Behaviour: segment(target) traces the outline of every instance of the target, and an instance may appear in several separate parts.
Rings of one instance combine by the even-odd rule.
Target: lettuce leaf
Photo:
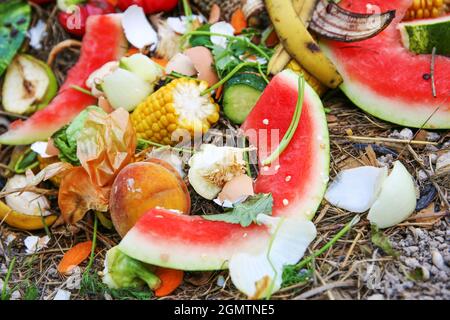
[[[77,156],[77,139],[84,126],[85,121],[88,115],[91,110],[95,110],[102,113],[106,113],[102,109],[96,106],[89,106],[78,115],[70,124],[63,127],[55,133],[52,136],[54,144],[58,149],[60,151],[59,156],[60,160],[67,162],[75,166],[79,166],[80,162]]]

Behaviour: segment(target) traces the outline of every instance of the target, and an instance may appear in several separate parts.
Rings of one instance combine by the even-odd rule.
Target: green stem
[[[14,256],[9,265],[3,286],[2,291],[1,300],[7,300],[7,286],[11,276],[13,267],[14,267],[16,259],[16,257]]]
[[[191,20],[192,14],[192,10],[189,4],[189,2],[188,0],[184,0],[182,1],[184,14],[189,20]]]
[[[262,162],[262,165],[266,166],[270,164],[281,155],[281,154],[286,148],[288,146],[294,135],[298,126],[301,114],[303,103],[304,97],[304,93],[305,81],[303,76],[299,76],[298,85],[298,98],[296,106],[292,120],[290,125],[285,135],[278,146],[272,154]]]
[[[268,85],[269,81],[269,80],[266,75],[262,70],[262,67],[259,63],[258,65],[258,70],[261,76]]]
[[[168,148],[178,152],[195,153],[194,150],[190,149],[181,148],[173,147],[168,145],[164,145],[148,140],[140,138],[138,140],[151,145],[154,146],[161,148]]]
[[[71,88],[75,90],[91,96],[94,97],[95,97],[91,92],[77,85],[70,85],[70,89]]]
[[[206,31],[199,31],[195,30],[197,31],[192,31],[185,34],[184,36],[188,37],[192,35],[196,35],[215,36],[219,36],[224,37],[228,39],[244,42],[245,42],[253,49],[257,52],[268,61],[270,60],[270,56],[263,50],[253,43],[246,38],[238,37],[225,34],[217,33]]]
[[[170,76],[174,78],[185,78],[193,80],[197,80],[199,79],[195,78],[185,75],[184,74],[173,71],[167,76]]]
[[[308,257],[304,259],[296,265],[295,264],[295,269],[300,270],[305,266],[311,262],[311,261],[325,252],[330,248],[341,238],[355,225],[359,222],[360,219],[358,215],[357,215],[348,223],[326,244],[321,248]]]
[[[272,269],[274,272],[273,280],[271,282],[266,298],[266,300],[270,300],[273,289],[275,284],[275,280],[278,274],[278,272],[270,258],[270,254],[273,246],[273,243],[278,232],[281,226],[285,221],[285,219],[282,219],[278,224],[270,240],[269,245],[268,251],[266,256]]]
[[[238,65],[223,78],[218,82],[214,85],[207,89],[202,92],[201,95],[204,95],[218,88],[232,77],[241,69],[245,67],[250,66],[257,67],[258,64],[253,62],[244,62]]]
[[[98,221],[97,215],[94,214],[94,224],[93,231],[92,244],[90,256],[88,265],[85,270],[85,274],[89,273],[90,270],[93,264],[95,256],[95,252],[97,235]]]

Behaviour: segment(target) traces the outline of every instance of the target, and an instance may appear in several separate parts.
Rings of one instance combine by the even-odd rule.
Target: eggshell
[[[213,66],[214,61],[213,56],[211,52],[208,48],[200,46],[187,49],[184,53],[187,57],[189,57],[198,73],[198,79],[208,82],[209,86],[216,84],[219,80],[218,76]]]
[[[246,175],[241,175],[236,177],[235,177],[225,184],[221,192],[219,193],[218,198],[221,202],[229,201],[234,203],[240,200],[245,197],[254,195],[253,184],[253,179]]]
[[[190,58],[186,55],[181,53],[177,53],[168,63],[166,67],[166,73],[169,74],[172,72],[176,72],[187,76],[193,76],[197,74],[197,70],[194,65]]]

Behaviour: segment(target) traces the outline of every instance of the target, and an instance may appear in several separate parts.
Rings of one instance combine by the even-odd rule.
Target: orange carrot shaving
[[[58,271],[63,274],[67,274],[74,268],[88,258],[91,252],[92,245],[92,241],[88,241],[77,244],[65,253],[57,268]]]
[[[232,15],[231,20],[231,24],[235,30],[235,34],[240,34],[246,27],[247,29],[247,22],[244,14],[242,10],[241,9],[237,9]]]
[[[168,60],[163,58],[159,58],[153,57],[151,59],[158,64],[163,67],[166,67],[167,63],[168,65]]]
[[[134,47],[130,47],[125,54],[126,58],[127,57],[140,52],[139,49],[138,49]]]
[[[161,280],[161,284],[159,288],[155,290],[155,296],[160,297],[169,295],[176,289],[180,286],[183,280],[184,275],[183,271],[179,270],[164,268],[157,268],[154,273]]]
[[[215,99],[218,100],[219,100],[222,95],[223,91],[223,85],[221,85],[217,90],[215,94]]]

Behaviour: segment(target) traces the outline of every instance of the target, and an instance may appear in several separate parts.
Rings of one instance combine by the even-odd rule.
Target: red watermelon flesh
[[[121,20],[121,15],[117,14],[110,15],[100,15],[90,16],[87,21],[86,28],[86,33],[82,41],[81,55],[76,65],[69,70],[67,77],[58,94],[46,108],[37,112],[25,121],[16,121],[12,123],[8,131],[0,136],[0,144],[10,144],[14,145],[29,144],[41,140],[45,140],[49,137],[56,131],[69,122],[81,111],[85,108],[90,105],[96,104],[96,98],[71,88],[74,85],[86,88],[85,82],[91,73],[106,63],[110,61],[118,60],[124,53],[127,46],[127,42],[122,31]]]
[[[417,55],[408,51],[402,45],[400,32],[396,27],[412,4],[412,0],[342,0],[339,5],[354,12],[367,13],[370,6],[378,6],[382,12],[389,10],[396,10],[396,19],[383,32],[373,38],[363,41],[349,44],[335,41],[322,41],[321,46],[327,55],[333,62],[343,77],[344,83],[340,87],[352,101],[358,106],[369,113],[384,120],[409,127],[420,127],[425,124],[424,128],[450,128],[450,57],[436,56],[434,73],[437,98],[433,97],[431,81],[424,79],[424,75],[430,73],[431,61],[431,55]]]
[[[268,243],[270,237],[266,227],[254,225],[244,228],[239,225],[206,220],[199,216],[188,216],[161,209],[154,209],[143,216],[124,238],[119,245],[119,249],[126,254],[141,261],[155,265],[184,270],[208,270],[223,269],[227,267],[227,262],[235,252],[256,252]],[[278,163],[278,170],[260,171],[255,187],[256,192],[271,192],[274,198],[273,215],[281,217],[311,218],[322,200],[328,179],[329,155],[329,146],[327,125],[321,101],[312,88],[306,85],[304,104],[298,129],[286,150],[282,153]],[[298,96],[298,76],[290,71],[284,71],[273,78],[242,127],[246,132],[261,131],[268,132],[270,142],[272,129],[281,131],[277,137],[282,138],[292,119]],[[264,150],[263,140],[251,138],[252,143]],[[278,140],[269,148],[274,149],[280,141]]]

